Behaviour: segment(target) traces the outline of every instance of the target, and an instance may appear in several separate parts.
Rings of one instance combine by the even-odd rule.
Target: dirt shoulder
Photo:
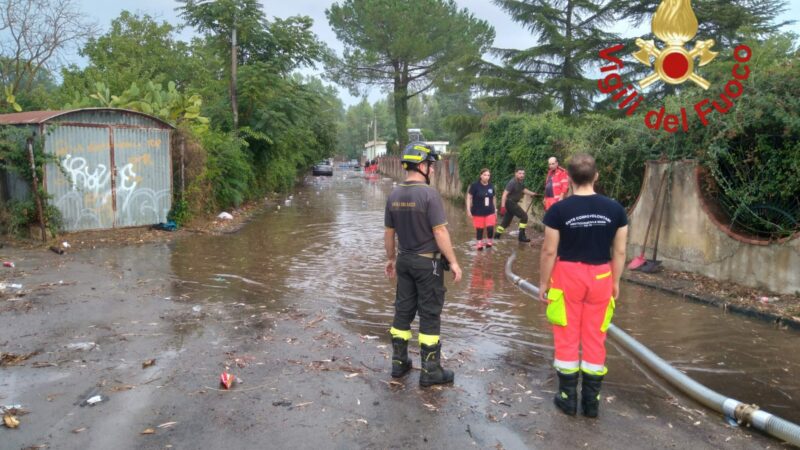
[[[37,240],[20,238],[6,235],[1,238],[2,246],[7,246],[13,248],[30,250],[39,249],[48,250],[52,247],[57,247],[67,253],[85,249],[127,246],[171,241],[178,238],[192,234],[203,234],[218,235],[234,233],[242,229],[257,214],[275,206],[279,200],[273,198],[247,203],[238,208],[225,211],[231,215],[232,219],[221,219],[215,215],[206,215],[193,218],[189,223],[175,231],[167,231],[156,229],[151,226],[136,227],[81,231],[61,234],[45,243]]]

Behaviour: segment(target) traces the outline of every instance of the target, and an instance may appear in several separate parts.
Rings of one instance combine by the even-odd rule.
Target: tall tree
[[[264,15],[257,0],[179,0],[182,5],[178,9],[186,22],[202,32],[210,32],[220,43],[222,48],[228,49],[231,60],[230,69],[230,83],[229,88],[234,131],[238,128],[237,72],[239,63],[238,58],[240,52],[246,53],[252,47],[248,46],[266,25]]]
[[[777,21],[777,17],[785,12],[787,4],[786,0],[692,0],[691,6],[698,21],[698,28],[697,37],[704,39],[713,38],[719,48],[729,47],[738,43],[750,33],[762,38],[777,31],[785,25],[796,22],[792,20]],[[628,3],[624,11],[624,15],[632,20],[636,26],[649,22],[662,0],[635,0]]]
[[[53,71],[63,53],[97,32],[96,28],[78,8],[74,0],[4,0],[0,12],[0,81],[4,89],[4,95],[0,100],[0,105],[10,106],[17,110],[21,107],[17,103],[15,97],[20,91],[30,90],[38,78],[40,71]]]
[[[170,81],[175,82],[179,90],[185,88],[190,81],[196,79],[199,60],[189,57],[190,49],[185,43],[176,40],[174,34],[175,28],[167,22],[158,22],[148,15],[139,15],[123,10],[120,15],[112,21],[110,29],[106,33],[95,38],[90,38],[79,53],[90,61],[85,68],[70,67],[62,71],[63,89],[69,96],[83,95],[87,89],[92,90],[97,82],[101,82],[112,92],[119,94],[136,82],[142,85],[148,81],[160,84]]]
[[[513,93],[529,95],[544,94],[557,100],[560,104],[564,115],[571,115],[590,108],[596,87],[595,81],[586,77],[586,69],[597,61],[597,52],[616,39],[616,35],[608,31],[624,1],[620,0],[494,0],[494,2],[508,12],[515,21],[523,25],[537,37],[537,45],[524,50],[510,49],[494,49],[510,69],[507,77],[500,74],[500,78],[509,78],[508,89]],[[540,90],[525,94],[525,86]]]
[[[392,89],[397,137],[401,146],[407,144],[408,100],[436,85],[452,83],[469,76],[477,65],[483,52],[490,46],[494,38],[494,30],[486,21],[478,20],[466,9],[459,10],[453,0],[409,0],[400,2],[393,0],[344,0],[340,3],[335,3],[325,11],[330,24],[345,47],[343,58],[331,65],[331,78],[357,91],[360,86],[378,85]]]

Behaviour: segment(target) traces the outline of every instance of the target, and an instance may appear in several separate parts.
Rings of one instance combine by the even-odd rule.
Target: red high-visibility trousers
[[[606,373],[605,363],[606,353],[605,346],[606,332],[601,330],[604,323],[612,294],[613,282],[610,264],[593,265],[577,262],[567,262],[558,260],[554,267],[551,279],[551,289],[559,289],[563,291],[566,314],[566,326],[554,325],[553,329],[555,349],[555,358],[554,365],[557,370],[568,373],[580,371],[601,375]]]

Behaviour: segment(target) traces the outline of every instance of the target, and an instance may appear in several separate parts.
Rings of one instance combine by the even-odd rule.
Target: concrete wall
[[[432,185],[436,188],[443,197],[452,198],[464,197],[468,184],[462,187],[462,183],[460,179],[457,158],[455,155],[445,155],[437,164],[435,174],[432,181]],[[379,171],[384,174],[398,181],[404,180],[406,172],[401,166],[399,157],[395,156],[387,156],[378,159]]]
[[[722,281],[728,281],[781,293],[791,294],[800,291],[800,243],[799,237],[781,242],[762,241],[738,235],[714,217],[700,194],[699,185],[699,170],[695,161],[673,162],[672,176],[667,178],[665,185],[668,194],[658,247],[658,257],[667,268],[698,273]],[[648,162],[641,192],[629,215],[630,225],[628,253],[630,258],[641,253],[647,226],[651,216],[660,180],[669,167],[669,163],[653,162]],[[646,257],[650,260],[658,225],[658,212],[651,228],[647,246]]]
[[[432,184],[444,198],[457,199],[465,198],[467,189],[473,180],[463,183],[460,178],[457,155],[444,155],[438,163]],[[379,172],[398,181],[404,180],[407,172],[401,167],[399,157],[393,156],[378,158]],[[541,197],[530,198],[524,195],[519,205],[530,214],[529,226],[544,229],[540,223],[543,212]],[[504,185],[494,181],[495,189],[502,193]],[[529,201],[536,201],[532,208],[529,204]],[[499,196],[495,202],[499,210]]]

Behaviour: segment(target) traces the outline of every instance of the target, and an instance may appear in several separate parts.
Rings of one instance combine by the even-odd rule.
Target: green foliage
[[[689,158],[696,159],[708,172],[704,191],[709,200],[719,206],[736,230],[752,235],[776,238],[784,237],[800,230],[800,128],[800,65],[794,36],[778,35],[763,42],[747,41],[753,52],[753,58],[749,63],[751,74],[730,112],[709,114],[709,126],[703,126],[693,114],[689,132],[670,133],[648,129],[644,123],[644,109],[631,118],[617,118],[599,114],[583,115],[568,122],[551,114],[506,114],[489,121],[481,132],[473,135],[461,150],[460,169],[466,180],[476,179],[479,167],[490,167],[498,185],[509,178],[515,166],[527,168],[531,186],[538,186],[543,175],[545,158],[552,154],[565,164],[569,156],[577,152],[586,152],[595,156],[600,174],[596,189],[629,207],[635,200],[641,187],[645,161],[653,159],[672,161]],[[719,97],[731,75],[733,60],[729,51],[705,74],[712,83],[712,89],[687,88],[679,94],[666,97],[664,103],[669,114],[708,98],[723,103]]]
[[[800,229],[800,162],[800,60],[794,49],[794,36],[776,36],[764,42],[752,41],[747,42],[753,51],[753,58],[749,63],[751,75],[743,84],[744,94],[736,99],[733,109],[726,114],[711,113],[707,128],[696,124],[688,135],[680,136],[680,148],[688,149],[689,155],[698,158],[710,173],[709,196],[715,199],[736,229],[749,234],[767,237],[783,237]],[[719,96],[723,92],[725,83],[731,78],[732,57],[728,57],[708,75],[714,84],[708,92],[690,91],[680,99],[681,103],[692,104],[707,98],[723,103]]]
[[[579,0],[496,0],[494,2],[508,12],[514,19],[532,32],[538,41],[537,45],[523,50],[509,49],[497,51],[507,65],[502,70],[495,68],[490,70],[493,82],[487,87],[509,102],[539,108],[545,95],[560,102],[563,114],[570,115],[587,110],[593,105],[593,97],[596,93],[596,83],[585,75],[586,68],[597,61],[597,52],[618,39],[616,35],[607,31],[616,18],[617,13],[626,2],[618,0],[589,1]]]
[[[4,233],[21,237],[27,237],[29,234],[29,229],[31,225],[39,223],[38,214],[34,199],[29,199],[23,201],[11,200],[6,206],[8,213],[2,224]],[[52,204],[46,203],[43,207],[43,211],[48,231],[55,236],[63,229],[63,219],[59,210]]]
[[[40,184],[36,191],[42,204],[44,217],[48,227],[54,235],[60,231],[63,225],[62,218],[59,211],[49,203],[50,197],[41,186],[43,178],[43,167],[49,163],[57,163],[58,159],[53,155],[44,153],[41,140],[32,137],[30,129],[7,126],[0,126],[0,169],[6,172],[17,174],[32,188],[34,173],[31,169],[27,141],[32,139],[34,159],[36,170],[35,174]],[[27,231],[27,225],[39,222],[34,197],[23,201],[11,201],[8,206],[10,217],[5,224],[6,232],[13,234],[20,234]]]
[[[246,142],[230,134],[216,133],[206,133],[202,138],[202,145],[207,153],[207,169],[204,175],[205,179],[212,185],[213,199],[208,199],[209,210],[213,211],[230,206],[239,206],[250,197],[251,189],[254,179],[253,169],[246,153]]]
[[[330,63],[330,77],[355,91],[361,86],[374,85],[390,87],[393,94],[396,133],[401,147],[407,142],[408,100],[434,86],[442,87],[471,81],[483,53],[494,40],[494,31],[486,21],[478,20],[466,9],[459,10],[453,0],[415,0],[399,2],[392,0],[345,0],[340,3],[334,3],[326,12],[330,25],[345,48],[343,58]]]
[[[97,83],[103,83],[112,92],[119,93],[129,88],[132,84],[150,81],[157,85],[172,81],[184,89],[189,83],[193,75],[193,66],[199,62],[192,62],[188,46],[174,39],[175,27],[167,22],[157,22],[152,16],[135,14],[128,11],[123,11],[111,23],[110,29],[102,36],[90,38],[79,54],[91,61],[83,70],[73,66],[62,71],[64,101],[68,103],[75,95],[82,96],[87,89],[91,90]]]
[[[719,48],[727,48],[739,43],[749,34],[755,33],[762,39],[778,32],[781,27],[794,21],[777,22],[776,18],[786,10],[787,2],[783,0],[694,0],[690,3],[698,21],[698,38],[705,39],[713,38]],[[638,0],[626,2],[623,15],[637,25],[644,23],[648,24],[662,0]]]
[[[180,226],[186,224],[192,218],[192,214],[189,203],[185,198],[179,196],[173,200],[172,207],[167,217],[167,220],[173,221]]]
[[[562,162],[571,152],[575,131],[559,116],[551,113],[536,116],[517,114],[505,114],[488,123],[483,133],[468,142],[462,147],[459,158],[460,170],[465,182],[478,179],[479,172],[482,167],[488,167],[493,173],[493,181],[499,190],[513,175],[516,168],[524,168],[527,174],[526,183],[533,190],[544,184],[547,168],[547,159],[551,156],[557,156]]]

